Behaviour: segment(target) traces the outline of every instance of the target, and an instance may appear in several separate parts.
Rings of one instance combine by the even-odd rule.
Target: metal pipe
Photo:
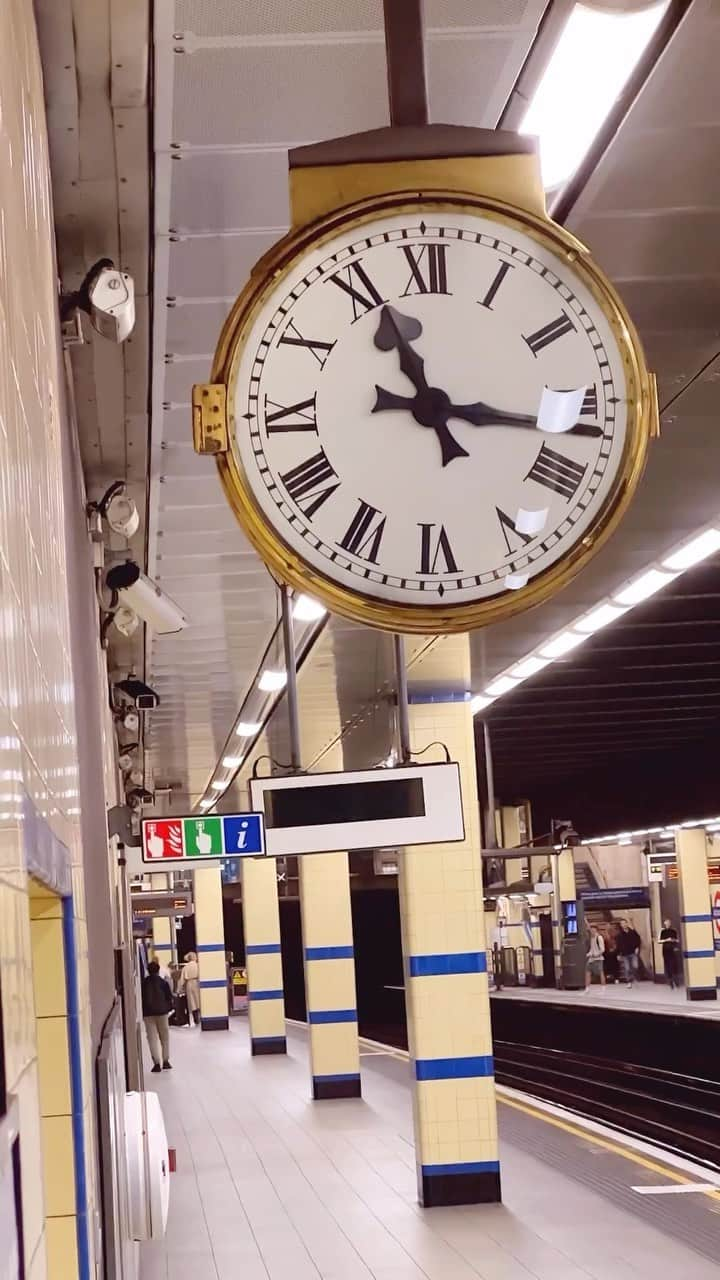
[[[384,0],[384,16],[390,120],[392,126],[423,126],[428,124],[428,102],[424,39],[424,0]]]
[[[299,771],[301,767],[300,740],[297,689],[297,678],[291,596],[288,586],[282,583],[281,590],[282,628],[286,677],[286,693],[290,746],[290,760],[293,771]]]
[[[407,677],[405,662],[403,637],[398,634],[394,634],[394,650],[396,674],[396,691],[398,714],[398,732],[401,763],[406,764],[410,762],[411,757]]]
[[[487,806],[485,838],[485,847],[493,850],[497,848],[497,840],[495,820],[495,812],[496,808],[492,752],[489,726],[487,720],[483,720],[483,735]]]

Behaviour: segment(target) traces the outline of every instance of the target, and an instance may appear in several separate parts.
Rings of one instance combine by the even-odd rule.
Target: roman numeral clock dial
[[[242,491],[243,522],[264,557],[280,575],[346,615],[398,630],[460,630],[512,612],[532,599],[540,599],[579,567],[618,517],[640,473],[648,430],[642,399],[644,369],[625,316],[600,276],[569,248],[564,232],[474,206],[464,198],[435,208],[427,201],[334,221],[330,230],[291,254],[242,319],[242,338],[234,346],[227,377],[233,484]]]

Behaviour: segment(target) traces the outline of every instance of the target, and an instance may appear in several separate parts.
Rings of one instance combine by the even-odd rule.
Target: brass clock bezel
[[[625,513],[643,472],[649,438],[657,432],[655,397],[638,335],[618,295],[581,244],[570,233],[550,221],[504,203],[463,192],[428,190],[421,192],[403,191],[372,197],[344,207],[286,235],[259,260],[248,283],[232,307],[221,332],[213,362],[212,381],[227,387],[229,450],[216,458],[220,479],[233,512],[256,551],[276,578],[318,599],[328,610],[358,623],[393,632],[428,635],[461,633],[504,620],[542,603],[568,584],[607,540]],[[591,529],[561,558],[523,587],[477,603],[399,605],[338,584],[307,563],[272,526],[257,501],[232,444],[236,423],[231,411],[240,356],[257,313],[269,294],[303,254],[318,247],[341,232],[360,227],[383,214],[454,212],[491,217],[524,233],[564,260],[597,300],[614,334],[623,358],[628,392],[626,437],[622,460],[614,484]]]

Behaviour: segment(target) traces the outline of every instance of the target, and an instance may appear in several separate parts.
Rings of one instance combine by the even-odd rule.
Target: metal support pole
[[[492,849],[497,849],[497,840],[495,816],[496,809],[492,752],[489,726],[487,720],[483,720],[483,735],[486,787],[487,808],[485,838],[485,848]]]
[[[301,767],[300,740],[297,689],[297,683],[292,606],[289,588],[283,583],[281,589],[282,628],[286,676],[286,697],[288,713],[291,764],[293,771],[300,771]]]
[[[408,764],[411,758],[407,677],[405,662],[403,637],[397,633],[394,637],[394,649],[396,673],[396,690],[398,714],[398,732],[401,764]]]
[[[423,126],[428,124],[428,103],[424,40],[424,0],[384,0],[384,14],[390,120],[392,126]]]

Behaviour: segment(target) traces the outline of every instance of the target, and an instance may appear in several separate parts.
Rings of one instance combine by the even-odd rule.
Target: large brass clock
[[[436,190],[379,194],[325,214],[286,237],[263,259],[229,316],[218,347],[212,376],[215,389],[226,387],[227,449],[217,455],[221,478],[239,522],[273,574],[351,619],[395,631],[433,633],[467,630],[507,616],[547,597],[576,573],[607,537],[627,506],[641,474],[654,413],[653,389],[635,331],[615,293],[576,240],[545,218],[475,194]],[[196,407],[214,390],[195,388]]]

